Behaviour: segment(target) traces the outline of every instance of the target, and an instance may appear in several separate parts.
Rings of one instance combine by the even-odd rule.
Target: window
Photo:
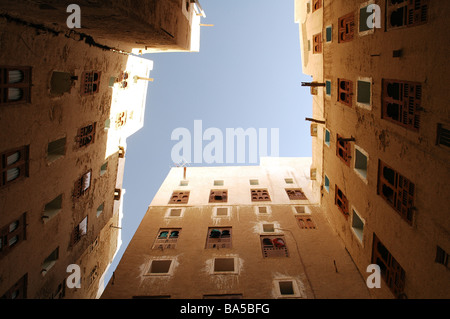
[[[313,6],[312,8],[312,12],[314,12],[319,9],[322,8],[322,0],[312,0],[313,2],[312,1]]]
[[[332,27],[331,25],[327,27],[326,28],[326,33],[325,31],[326,37],[326,41],[327,43],[332,42]]]
[[[353,210],[352,208],[352,229],[354,233],[360,242],[362,243],[363,241],[364,221],[359,215],[354,208]]]
[[[224,185],[224,181],[222,180],[214,180],[214,186],[223,186]]]
[[[359,11],[359,34],[361,35],[365,35],[373,32],[374,31],[374,27],[370,28],[367,22],[369,18],[370,17],[374,14],[374,10],[368,12],[368,9],[367,11],[369,4],[365,6],[361,7]]]
[[[228,217],[229,215],[229,209],[226,207],[215,207],[214,210],[215,211],[214,214],[215,217]]]
[[[252,201],[271,201],[269,194],[267,189],[251,189],[251,195]]]
[[[316,229],[316,226],[311,216],[295,216],[298,226],[299,224],[300,229]]]
[[[301,298],[302,296],[297,284],[296,280],[292,278],[281,278],[279,279],[275,279],[274,282],[275,290],[277,298]]]
[[[385,199],[388,204],[393,207],[408,224],[412,225],[415,193],[415,184],[411,182],[379,159],[378,182],[378,194]]]
[[[31,103],[31,67],[16,67],[0,66],[0,105],[10,104],[27,103]]]
[[[174,191],[169,201],[169,204],[187,204],[189,199],[190,191]]]
[[[327,175],[325,175],[324,180],[324,186],[325,190],[329,193],[330,189],[330,181]]]
[[[115,125],[115,129],[119,129],[120,128],[126,124],[127,116],[127,111],[122,111],[124,112],[119,112],[116,116]]]
[[[260,238],[263,256],[264,258],[277,257],[289,257],[289,255],[284,236],[277,236],[275,235],[271,236],[265,235],[261,235]]]
[[[285,178],[285,183],[288,184],[293,184],[294,182],[292,178]]]
[[[299,189],[286,189],[286,192],[290,200],[307,200],[307,198],[303,192],[302,189],[298,188]]]
[[[21,242],[26,239],[26,212],[21,217],[6,225],[0,228],[0,259],[5,256]]]
[[[352,12],[338,19],[338,31],[339,37],[338,42],[341,43],[352,41],[354,37],[354,29],[355,25],[354,18],[354,13]]]
[[[181,229],[160,229],[159,231],[156,239],[153,246],[153,249],[162,249],[160,250],[168,249],[172,249],[176,248],[177,242],[180,235]]]
[[[331,135],[329,130],[327,129],[325,129],[325,135],[324,140],[325,144],[329,147],[330,145]]]
[[[318,33],[318,34],[313,35],[313,54],[317,54],[322,53],[322,33]]]
[[[443,145],[449,147],[450,147],[450,130],[446,128],[443,127],[443,124],[439,123],[437,125],[437,136],[436,145]]]
[[[117,188],[115,188],[114,193],[114,200],[118,201],[119,199],[120,201],[121,195],[121,189]]]
[[[0,187],[6,186],[15,181],[18,181],[28,176],[29,154],[29,146],[23,146],[23,147],[7,151],[1,154],[1,166]]]
[[[55,216],[62,210],[62,207],[63,195],[61,194],[45,205],[44,210],[42,217],[43,222],[45,223]]]
[[[159,260],[152,260],[150,267],[147,274],[152,275],[169,275],[171,270],[172,263],[172,259],[166,260],[161,260],[163,259]]]
[[[372,263],[380,266],[381,276],[396,297],[403,293],[405,282],[405,272],[401,266],[377,237],[374,233],[373,240]]]
[[[82,148],[80,147],[86,146],[94,142],[96,130],[96,122],[92,124],[88,125],[79,129],[76,138],[76,143],[77,141],[79,147]]]
[[[382,84],[382,109],[381,118],[385,119],[406,128],[414,131],[418,131],[420,126],[420,118],[422,90],[422,86],[420,83],[392,80],[387,80],[383,79]]]
[[[50,269],[54,266],[59,257],[59,247],[58,247],[44,260],[41,266],[41,272],[42,276],[45,276]]]
[[[0,299],[26,299],[27,297],[27,282],[28,282],[27,278],[27,274],[25,274],[22,278],[17,281],[7,292],[0,297]]]
[[[82,81],[81,86],[81,95],[85,96],[86,95],[91,95],[99,92],[99,91],[101,72],[92,71],[90,72],[83,72],[81,77]]]
[[[311,168],[310,171],[310,179],[312,180],[316,180],[317,173],[317,169],[315,168]]]
[[[78,179],[75,183],[73,197],[78,198],[84,195],[88,192],[89,189],[91,184],[91,180],[92,170],[91,170],[86,173],[82,175],[80,179]]]
[[[353,86],[353,82],[348,80],[342,79],[338,79],[338,101],[346,105],[351,107],[352,106]]]
[[[262,232],[267,233],[271,233],[275,232],[275,225],[273,224],[262,224]]]
[[[101,166],[100,171],[100,176],[104,175],[107,171],[108,163],[109,162],[106,162]]]
[[[450,268],[449,258],[449,254],[441,248],[442,247],[437,246],[435,262],[443,265],[448,268]]]
[[[278,281],[280,293],[283,296],[290,295],[294,295],[293,281],[281,281],[279,283]]]
[[[331,81],[327,80],[325,82],[325,86],[326,96],[331,96]]]
[[[168,212],[167,217],[181,217],[183,213],[183,209],[181,208],[172,208],[174,209],[169,209]]]
[[[77,225],[76,225],[72,234],[72,244],[74,245],[78,243],[82,238],[83,236],[87,235],[87,230],[88,224],[87,226],[88,221],[88,217],[87,216]]]
[[[118,157],[120,158],[124,158],[125,156],[125,150],[123,146],[119,146],[118,149]]]
[[[181,180],[179,186],[188,186],[189,181],[185,180]]]
[[[256,208],[256,212],[257,214],[266,215],[270,213],[270,208],[267,206],[256,206],[258,207],[254,207]]]
[[[250,179],[249,181],[250,185],[259,185],[259,180],[257,179]]]
[[[387,9],[386,8],[387,16],[387,30],[396,29],[396,28],[416,26],[422,24],[427,23],[428,19],[428,6],[429,0],[401,1],[388,0],[390,1],[386,1]]]
[[[295,206],[293,207],[294,209],[294,213],[299,214],[305,214],[306,212],[305,206]]]
[[[65,155],[65,151],[66,139],[65,137],[49,143],[47,149],[47,160],[48,162],[52,162],[60,158]]]
[[[359,147],[355,145],[355,159],[354,168],[358,175],[361,177],[365,180],[367,180],[367,174],[368,156],[366,152]]]
[[[237,268],[235,264],[236,264],[237,260],[236,258],[214,258],[214,268],[213,272],[216,273],[222,273],[220,274],[229,273],[237,273]]]
[[[351,146],[350,141],[345,140],[338,134],[337,133],[336,153],[336,154],[346,165],[350,167],[351,153]]]
[[[211,190],[210,193],[209,199],[209,203],[222,202],[227,202],[227,190]]]
[[[52,74],[50,85],[50,90],[51,94],[56,95],[62,95],[66,93],[70,92],[73,82],[73,78],[74,79],[78,77],[72,77],[71,73],[54,71]]]
[[[357,83],[357,105],[364,108],[371,109],[371,81],[369,80],[358,80]]]
[[[215,248],[231,248],[232,246],[232,228],[230,227],[223,227],[217,228],[213,227],[208,229],[207,239],[206,244],[206,249]]]
[[[104,209],[104,203],[100,204],[102,205],[99,205],[96,211],[96,216],[98,217],[103,213]]]
[[[339,209],[345,217],[347,219],[349,215],[349,208],[348,201],[341,189],[340,190],[336,184],[335,186],[335,203],[338,207]]]
[[[310,133],[312,137],[317,137],[318,127],[317,123],[311,123],[310,128]]]

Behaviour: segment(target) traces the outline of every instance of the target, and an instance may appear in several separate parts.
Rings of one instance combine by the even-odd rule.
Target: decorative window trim
[[[338,43],[343,43],[352,41],[354,39],[355,27],[355,16],[354,11],[350,13],[343,16],[338,19]]]
[[[209,227],[208,229],[206,241],[205,245],[205,249],[215,249],[232,248],[232,239],[233,235],[232,231],[232,227]]]
[[[342,191],[336,184],[335,187],[335,204],[347,220],[350,214],[349,209],[349,205],[348,200],[344,193]]]
[[[311,215],[296,215],[295,218],[300,229],[317,229],[317,227]]]
[[[0,228],[0,260],[16,247],[23,241],[26,240],[26,213],[23,213],[19,218],[15,220]]]
[[[82,221],[75,226],[73,230],[71,243],[72,243],[73,247],[75,245],[82,240],[83,237],[87,235],[88,231],[88,216],[85,216]]]
[[[353,90],[353,82],[349,80],[339,78],[338,81],[338,86],[337,91],[338,95],[337,97],[337,101],[347,106],[352,107],[353,95],[354,95]]]
[[[29,146],[23,146],[18,148],[17,148],[6,151],[0,154],[1,165],[0,176],[0,189],[7,186],[19,181],[29,176]],[[18,169],[18,174],[12,179],[8,180],[8,176],[11,171],[17,171]],[[12,163],[8,164],[8,158],[13,161]],[[18,157],[14,155],[18,152]]]
[[[390,1],[386,1],[386,30],[388,31],[407,27],[411,27],[420,25],[428,23],[429,0],[418,0],[410,4],[407,0],[399,4],[391,4]],[[398,11],[398,16],[401,17],[401,25],[394,25],[391,23],[393,14]]]
[[[343,137],[338,134],[337,133],[336,144],[336,153],[337,157],[341,159],[348,167],[350,167],[351,157],[352,159],[351,146],[350,141],[347,141],[339,140]]]
[[[414,205],[416,192],[415,188],[415,184],[392,168],[385,163],[379,160],[378,173],[378,181],[377,192],[401,217],[405,221],[412,226],[414,218],[414,212],[415,208]],[[392,176],[387,177],[386,174],[391,172]],[[389,196],[386,194],[389,193]],[[392,180],[388,180],[392,178]]]
[[[450,130],[447,125],[440,123],[437,124],[436,144],[437,145],[442,145],[448,147],[450,147]]]
[[[174,249],[176,248],[179,237],[180,236],[181,228],[163,228],[159,229],[158,234],[154,242],[152,249],[158,249],[162,250],[167,249]]]
[[[168,203],[169,204],[187,204],[189,200],[190,192],[191,191],[174,191]]]
[[[77,143],[79,148],[81,148],[88,145],[93,144],[95,140],[96,128],[96,122],[92,123],[79,129],[77,133],[76,140]]]
[[[100,86],[101,72],[94,71],[91,71],[87,72],[83,72],[81,78],[81,95],[84,96],[92,95],[99,92]]]
[[[261,235],[260,240],[262,252],[264,258],[273,258],[280,257],[285,258],[289,257],[289,254],[284,235],[278,234],[276,235]]]
[[[32,68],[30,67],[1,66],[0,67],[0,105],[11,105],[25,103],[31,103],[32,74],[31,73]],[[10,100],[9,95],[10,89],[17,89],[22,92],[22,96],[15,100]],[[16,81],[11,82],[9,75],[12,71],[17,71],[22,73],[23,78]]]
[[[74,198],[79,198],[83,196],[88,192],[91,187],[92,177],[92,170],[89,170],[89,171],[82,175],[75,183],[73,195]],[[88,184],[87,186],[87,182],[88,180]]]
[[[210,191],[209,202],[210,203],[226,203],[228,199],[228,190],[224,189],[216,189]]]
[[[290,200],[308,200],[308,199],[301,188],[288,188],[290,189],[285,189],[287,195]]]
[[[312,12],[314,12],[322,8],[322,0],[312,0]]]
[[[382,97],[381,118],[396,124],[410,130],[418,132],[420,127],[420,120],[422,108],[422,94],[423,88],[421,83],[406,81],[383,79],[382,82]],[[391,85],[393,92],[392,91],[393,96],[389,96],[389,85]],[[394,88],[398,86],[398,91]],[[392,112],[397,112],[397,114],[392,114]],[[392,116],[388,116],[390,112]],[[393,116],[397,115],[397,119]]]
[[[321,54],[323,51],[323,44],[322,33],[318,33],[314,35],[313,36],[313,54]]]
[[[270,195],[267,189],[251,189],[251,200],[254,202],[267,201],[271,201]]]

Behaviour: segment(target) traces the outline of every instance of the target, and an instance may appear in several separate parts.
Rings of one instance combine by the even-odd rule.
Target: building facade
[[[296,19],[299,24],[303,71],[312,77],[312,82],[303,84],[313,93],[313,118],[311,124],[311,133],[313,141],[313,166],[317,171],[317,178],[313,186],[322,193],[320,203],[330,223],[339,235],[361,273],[365,273],[369,264],[379,264],[383,280],[381,289],[370,290],[374,297],[389,298],[450,298],[450,276],[448,258],[450,247],[449,189],[445,186],[450,176],[449,124],[450,118],[447,105],[448,93],[443,86],[449,76],[448,45],[440,45],[435,40],[445,36],[445,26],[449,26],[447,15],[450,10],[450,3],[422,0],[410,1],[354,1],[296,0]]]
[[[135,47],[129,42],[135,35],[122,36],[118,28],[107,28],[107,23],[97,28],[69,30],[65,24],[68,13],[61,9],[62,2],[3,1],[0,7],[0,35],[1,39],[0,66],[0,147],[1,162],[0,208],[0,298],[98,298],[102,292],[104,276],[121,243],[122,204],[125,192],[122,183],[125,163],[126,139],[144,126],[144,113],[153,62],[127,53]],[[188,10],[194,19],[194,9],[180,1],[151,1],[152,6],[170,6],[164,9],[172,18]],[[94,12],[108,15],[110,9],[81,2],[85,27],[93,21],[102,22],[101,16],[94,16]],[[179,20],[178,32],[186,39],[190,38],[191,30],[186,21]],[[162,50],[169,48],[149,36],[148,43]],[[139,19],[128,21],[125,14],[116,16],[121,23],[144,23]],[[188,51],[193,47],[190,41],[180,43],[174,47]],[[119,1],[112,1],[111,5],[116,11],[124,5]],[[107,43],[116,43],[121,50],[109,47]],[[57,16],[65,16],[64,23]],[[102,41],[84,41],[95,38]],[[88,36],[84,31],[93,33]]]
[[[229,298],[233,299],[314,298],[366,298],[370,296],[364,280],[360,275],[345,250],[328,224],[318,204],[318,193],[313,193],[309,177],[311,162],[309,158],[262,158],[260,166],[225,167],[181,167],[172,168],[150,205],[147,212],[125,252],[102,296],[106,299],[141,298],[203,299]]]

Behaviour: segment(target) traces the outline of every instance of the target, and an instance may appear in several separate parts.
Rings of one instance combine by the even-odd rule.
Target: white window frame
[[[362,179],[365,184],[368,184],[368,178],[369,160],[369,156],[367,152],[359,146],[355,144],[354,146],[352,162],[353,162],[353,169],[358,176]],[[361,173],[360,170],[356,168],[356,152],[357,150],[366,157],[366,163],[367,161],[366,168],[366,174],[365,178]]]
[[[272,213],[271,208],[270,206],[262,205],[257,205],[254,207],[255,213],[258,216],[267,216],[271,214]],[[266,213],[260,213],[259,208],[261,207],[265,207],[266,209]]]
[[[373,85],[372,78],[368,77],[358,77],[357,81],[356,82],[356,105],[361,108],[368,110],[372,110],[373,98]],[[359,94],[358,86],[358,82],[366,82],[370,83],[370,100],[369,104],[366,104],[358,101],[358,92]]]
[[[364,232],[365,224],[365,219],[361,217],[361,216],[355,208],[354,206],[351,206],[351,212],[352,210],[351,219],[351,228],[353,233],[357,239],[360,244],[364,247],[364,243],[363,245],[364,239]],[[363,224],[363,229],[361,234],[358,234],[358,233],[353,225],[353,221],[354,215],[355,213]]]

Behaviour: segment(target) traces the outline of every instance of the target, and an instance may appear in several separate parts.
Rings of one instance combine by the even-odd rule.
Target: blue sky
[[[294,21],[294,0],[271,1],[267,0],[228,0],[201,0],[201,4],[206,14],[201,23],[215,25],[201,28],[200,53],[167,53],[147,54],[142,57],[155,61],[151,76],[155,82],[149,82],[144,127],[128,139],[124,180],[125,190],[122,226],[122,245],[111,267],[113,271],[137,228],[154,196],[173,164],[170,151],[177,142],[171,140],[172,130],[181,127],[187,128],[193,133],[194,120],[202,120],[203,130],[210,127],[218,128],[225,134],[226,128],[269,128],[279,128],[279,155],[283,157],[311,157],[310,122],[305,122],[305,117],[312,117],[312,99],[308,88],[301,87],[301,81],[310,81],[310,77],[302,74],[299,34],[299,26]],[[104,281],[109,281],[110,273]],[[205,163],[199,166],[210,166]]]

